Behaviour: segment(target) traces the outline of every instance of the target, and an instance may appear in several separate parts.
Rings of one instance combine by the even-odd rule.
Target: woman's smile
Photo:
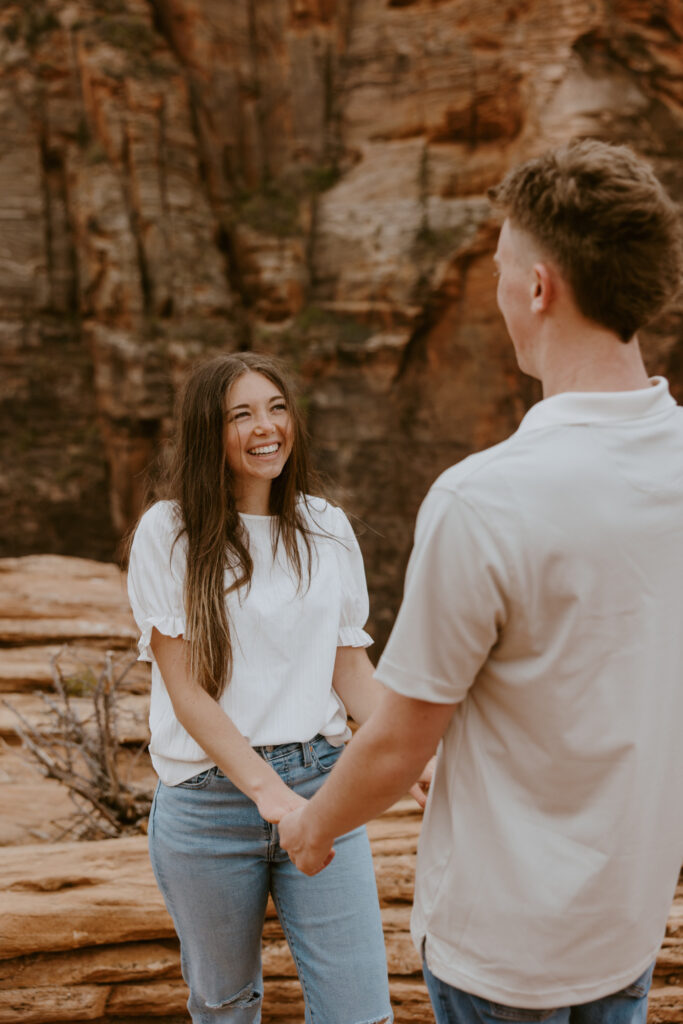
[[[281,446],[279,442],[271,444],[248,449],[248,454],[254,456],[262,458],[263,457],[272,455],[278,452]]]
[[[271,482],[280,475],[291,453],[293,440],[292,420],[286,400],[277,385],[261,373],[249,370],[236,380],[226,395],[224,439],[225,456],[233,478],[233,484],[238,510],[245,512],[258,508],[267,511]]]

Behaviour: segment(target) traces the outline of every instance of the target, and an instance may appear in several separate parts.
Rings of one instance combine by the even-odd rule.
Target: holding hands
[[[278,824],[280,846],[286,850],[291,860],[302,873],[309,875],[315,875],[329,865],[335,854],[333,844],[335,836],[322,831],[316,812],[316,805],[300,799],[301,804],[283,815]],[[432,757],[423,770],[418,780],[410,789],[410,793],[422,809],[424,809],[436,759]]]
[[[456,705],[427,703],[386,690],[382,695],[377,709],[356,733],[323,786],[306,806],[283,816],[279,824],[280,843],[298,869],[309,876],[320,872],[332,860],[334,840],[381,813],[409,789],[421,808],[426,802],[426,791],[430,784],[435,764],[432,754],[452,717]]]
[[[264,820],[272,823],[279,824],[283,818],[292,812],[306,806],[308,801],[278,780],[278,784],[265,789],[256,799],[259,814]]]
[[[278,826],[280,846],[286,850],[291,860],[300,871],[307,875],[315,875],[329,865],[335,854],[333,846],[334,837],[322,836],[316,828],[315,808],[306,802],[304,806],[290,812],[283,817]]]

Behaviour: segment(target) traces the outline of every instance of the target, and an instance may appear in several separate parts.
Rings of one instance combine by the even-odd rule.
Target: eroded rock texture
[[[29,0],[0,9],[0,344],[3,555],[52,550],[107,559],[142,502],[145,469],[170,431],[173,395],[186,364],[207,349],[249,347],[285,354],[299,370],[319,463],[330,478],[332,494],[369,526],[360,536],[369,567],[375,634],[384,639],[397,605],[416,509],[432,478],[453,461],[510,433],[537,392],[518,372],[495,306],[491,262],[497,229],[484,194],[512,163],[577,134],[628,142],[651,159],[674,195],[682,197],[679,168],[683,119],[683,9],[675,0],[382,0]],[[680,308],[647,332],[649,367],[668,375],[683,398],[683,349]]]
[[[52,687],[49,659],[66,641],[68,662],[73,666],[71,707],[80,714],[92,713],[92,699],[82,696],[91,671],[101,664],[103,648],[129,652],[135,629],[127,605],[123,578],[116,566],[57,556],[31,556],[0,560],[0,778],[3,800],[0,822],[0,1024],[73,1024],[74,1020],[104,1024],[188,1024],[186,987],[181,977],[178,940],[151,871],[145,836],[137,835],[96,842],[55,842],[74,810],[61,783],[43,777],[20,757],[13,707],[26,720],[52,735],[57,723],[37,694]],[[421,815],[412,798],[406,796],[369,825],[387,952],[392,1004],[397,1024],[425,1024],[432,1019],[418,955],[409,936],[415,862]],[[263,949],[264,1024],[303,1024],[303,997],[291,955],[271,903],[266,914]],[[679,1024],[683,1017],[683,883],[676,891],[656,966],[648,1024]],[[140,665],[127,678],[117,726],[121,743],[137,745],[146,735],[144,710],[148,700],[148,665]],[[156,779],[147,758],[136,762],[136,781],[152,790]],[[118,762],[124,778],[126,762]]]
[[[3,901],[3,931],[0,937],[0,1023],[5,1024],[71,1024],[75,1019],[104,1024],[135,1020],[137,1024],[186,1024],[187,989],[180,974],[178,945],[171,922],[153,879],[144,836],[93,843],[20,846],[0,850],[0,891]],[[392,1004],[397,1024],[423,1024],[432,1019],[427,993],[420,974],[420,961],[409,937],[409,923],[419,816],[405,799],[369,825],[386,944]],[[293,962],[273,908],[269,903],[264,930],[264,1024],[300,1024],[303,1020],[303,1002]],[[683,1004],[683,887],[678,888],[658,957],[649,1004],[648,1024],[678,1024]]]

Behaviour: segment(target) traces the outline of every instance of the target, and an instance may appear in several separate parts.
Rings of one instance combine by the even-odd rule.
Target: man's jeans
[[[540,1010],[523,1009],[502,1005],[464,992],[436,978],[423,961],[423,970],[437,1024],[520,1024],[614,1024],[645,1024],[647,1015],[647,998],[654,967],[654,963],[638,979],[621,991],[610,996],[577,1006]]]

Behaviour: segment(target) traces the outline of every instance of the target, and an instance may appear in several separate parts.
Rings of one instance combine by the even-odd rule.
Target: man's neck
[[[540,348],[538,368],[545,398],[564,392],[604,392],[634,390],[648,387],[649,379],[636,337],[624,344],[613,332],[591,326],[586,329],[565,332],[559,338],[548,338]]]

